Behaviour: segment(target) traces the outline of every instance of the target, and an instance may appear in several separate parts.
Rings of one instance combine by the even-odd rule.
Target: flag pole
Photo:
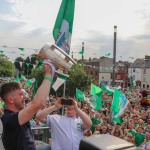
[[[65,94],[66,86],[66,80],[64,83],[63,94],[63,98],[65,98]],[[64,115],[64,105],[62,108],[62,115]]]

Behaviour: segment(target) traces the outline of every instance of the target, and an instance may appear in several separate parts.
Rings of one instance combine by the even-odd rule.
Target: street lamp
[[[117,26],[114,26],[114,39],[113,52],[113,76],[112,80],[113,78],[112,83],[113,88],[115,85],[115,74],[116,60],[116,44],[117,30]]]

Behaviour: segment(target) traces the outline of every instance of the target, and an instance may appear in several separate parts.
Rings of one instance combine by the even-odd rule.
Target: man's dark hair
[[[0,88],[0,95],[1,99],[5,101],[5,97],[7,93],[14,91],[21,88],[19,83],[15,82],[10,82],[8,83],[4,83]]]

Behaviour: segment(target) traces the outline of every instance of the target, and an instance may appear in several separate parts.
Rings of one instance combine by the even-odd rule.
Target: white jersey
[[[72,117],[57,115],[48,115],[47,118],[47,127],[48,125],[51,129],[51,141],[52,139],[51,146],[51,150],[79,150],[79,147],[80,141],[83,137],[84,131],[82,127],[83,122],[82,121],[80,118]]]

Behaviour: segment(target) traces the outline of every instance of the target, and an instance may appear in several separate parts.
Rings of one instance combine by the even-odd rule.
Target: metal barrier
[[[50,133],[50,128],[48,127],[31,127],[31,129],[33,133],[35,140],[43,141],[44,142],[48,144],[49,144],[49,140],[51,136]]]

